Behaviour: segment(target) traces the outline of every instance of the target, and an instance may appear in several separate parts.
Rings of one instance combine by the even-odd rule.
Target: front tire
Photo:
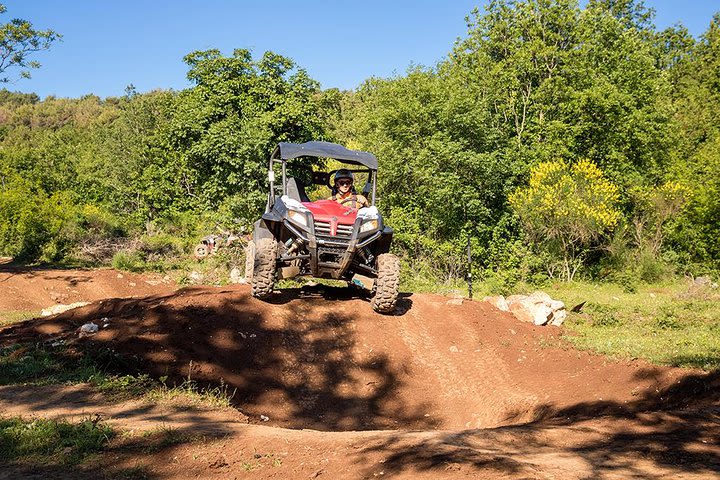
[[[268,238],[259,239],[255,246],[255,251],[251,285],[251,290],[252,296],[263,300],[272,294],[274,286],[277,268],[276,260],[277,250],[277,244],[274,239]]]
[[[377,259],[377,266],[378,276],[375,283],[375,295],[372,300],[372,307],[376,312],[384,314],[394,313],[396,307],[399,290],[400,270],[400,263],[399,259],[396,255],[387,253],[379,255]]]

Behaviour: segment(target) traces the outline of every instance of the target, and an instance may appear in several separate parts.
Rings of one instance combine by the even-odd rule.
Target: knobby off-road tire
[[[372,307],[376,312],[386,314],[393,313],[395,309],[397,301],[400,278],[400,265],[399,258],[393,254],[380,254],[377,259],[377,266],[378,276],[375,283],[375,294],[372,300]]]
[[[272,294],[276,275],[276,264],[277,244],[274,239],[263,238],[258,240],[255,246],[255,251],[251,285],[251,290],[252,296],[261,299],[267,298]]]

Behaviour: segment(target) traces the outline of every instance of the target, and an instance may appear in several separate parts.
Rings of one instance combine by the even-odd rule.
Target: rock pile
[[[562,301],[554,300],[547,294],[541,291],[537,291],[529,295],[512,295],[506,298],[502,296],[496,296],[486,297],[482,300],[489,303],[502,311],[511,312],[518,320],[539,325],[544,325],[548,324],[557,326],[562,325],[567,316],[567,312]]]

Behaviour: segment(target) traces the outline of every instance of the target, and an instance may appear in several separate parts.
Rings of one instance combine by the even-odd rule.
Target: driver
[[[333,194],[329,199],[339,203],[347,208],[356,209],[369,206],[367,199],[363,196],[357,194],[353,186],[354,180],[354,176],[352,172],[346,169],[338,169],[334,177],[334,186],[332,190]]]

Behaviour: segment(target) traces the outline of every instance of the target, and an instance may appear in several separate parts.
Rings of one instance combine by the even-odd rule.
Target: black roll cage
[[[281,142],[274,150],[270,157],[268,173],[268,178],[270,186],[270,192],[268,200],[268,210],[275,202],[275,174],[273,168],[275,164],[281,164],[282,195],[287,195],[287,161],[302,157],[329,158],[350,165],[359,165],[367,168],[350,170],[354,172],[367,172],[372,186],[370,204],[374,207],[376,198],[377,170],[377,159],[371,154],[367,152],[349,150],[340,145],[328,142],[313,141],[302,144],[296,144]]]

